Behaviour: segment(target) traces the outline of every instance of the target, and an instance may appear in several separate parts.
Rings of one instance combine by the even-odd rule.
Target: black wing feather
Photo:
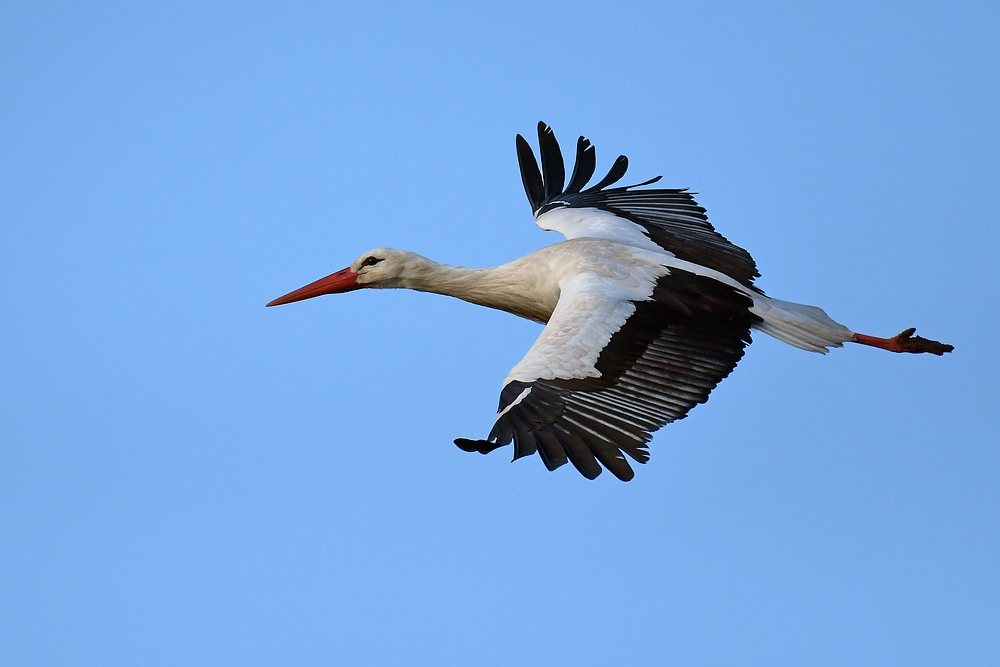
[[[537,128],[543,178],[545,199],[549,199],[562,193],[565,177],[565,170],[563,157],[558,143],[551,128],[540,121]]]
[[[516,147],[522,182],[527,196],[532,205],[533,210],[537,210],[545,199],[545,193],[542,176],[530,145],[519,133],[516,138]]]
[[[572,194],[580,192],[586,185],[592,177],[596,169],[596,150],[586,138],[581,136],[578,140],[577,144],[576,157],[574,168],[569,184],[565,190],[565,193]]]

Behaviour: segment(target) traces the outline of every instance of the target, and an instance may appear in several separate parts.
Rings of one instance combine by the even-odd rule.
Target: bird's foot
[[[894,352],[921,353],[930,353],[939,356],[953,351],[954,346],[918,336],[914,336],[915,328],[910,328],[891,338],[881,338],[859,334],[855,334],[855,342]]]
[[[453,441],[457,446],[464,451],[469,452],[478,452],[485,455],[497,449],[502,445],[485,440],[473,440],[460,438]]]

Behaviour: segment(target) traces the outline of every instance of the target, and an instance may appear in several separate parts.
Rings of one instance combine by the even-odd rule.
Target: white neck
[[[416,255],[409,261],[396,286],[415,290],[452,296],[468,302],[508,312],[521,317],[544,323],[548,321],[558,298],[558,288],[553,289],[532,270],[519,261],[492,268],[475,269],[441,264]]]

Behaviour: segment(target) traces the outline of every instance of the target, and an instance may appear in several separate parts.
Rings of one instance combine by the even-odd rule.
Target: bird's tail
[[[848,328],[829,317],[821,308],[772,298],[755,294],[752,312],[761,318],[762,322],[754,325],[755,328],[793,346],[806,350],[825,354],[830,347],[841,347],[844,342],[854,340],[855,334]]]

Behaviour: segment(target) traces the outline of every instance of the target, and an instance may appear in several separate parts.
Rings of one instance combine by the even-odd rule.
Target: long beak
[[[357,283],[357,273],[347,268],[316,281],[278,298],[266,304],[267,307],[281,305],[306,299],[322,295],[346,292],[362,288]]]

